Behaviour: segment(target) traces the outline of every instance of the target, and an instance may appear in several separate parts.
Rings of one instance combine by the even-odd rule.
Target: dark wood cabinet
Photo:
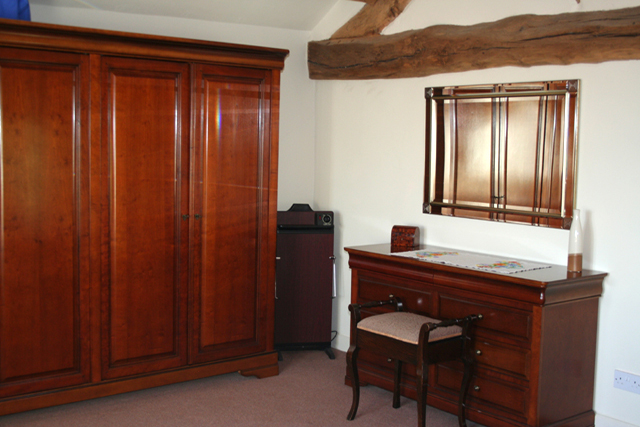
[[[278,374],[277,354],[273,348],[279,85],[286,51],[282,50],[11,21],[0,23],[1,174],[0,365],[0,415],[229,372],[262,377]]]
[[[497,274],[427,262],[393,255],[388,244],[346,248],[352,273],[352,303],[387,299],[390,294],[401,298],[409,310],[440,318],[462,317],[474,313],[481,313],[483,318],[474,329],[474,348],[477,364],[467,402],[467,419],[489,426],[547,426],[566,425],[585,427],[594,426],[593,397],[598,305],[605,273],[586,271],[579,273],[568,273],[565,266],[557,266],[515,274]],[[428,404],[453,413],[457,412],[457,396],[462,378],[462,365],[457,363],[433,365],[429,373],[429,391]],[[361,351],[359,366],[361,381],[391,390],[393,366],[388,360]],[[414,368],[408,367],[404,374],[402,386],[403,394],[415,398]]]
[[[277,237],[277,270],[276,275],[277,283],[276,294],[275,343],[277,348],[316,348],[323,349],[331,356],[331,328],[334,239],[333,228],[323,229],[279,229]]]

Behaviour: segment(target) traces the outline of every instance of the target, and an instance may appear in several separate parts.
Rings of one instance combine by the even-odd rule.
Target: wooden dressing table
[[[474,350],[477,364],[467,400],[467,419],[492,427],[513,426],[561,426],[586,427],[594,425],[593,397],[598,311],[598,303],[606,273],[585,270],[581,273],[568,273],[565,266],[553,265],[547,268],[511,274],[499,274],[440,264],[394,255],[389,244],[347,247],[352,275],[352,303],[387,299],[391,295],[401,298],[407,310],[442,319],[460,317],[473,313],[482,313],[484,317],[475,328]],[[432,366],[429,375],[428,405],[455,413],[463,366],[454,362]],[[391,361],[363,351],[359,357],[360,381],[391,390],[393,366]],[[413,367],[407,366],[403,379],[402,394],[415,399],[416,395]]]

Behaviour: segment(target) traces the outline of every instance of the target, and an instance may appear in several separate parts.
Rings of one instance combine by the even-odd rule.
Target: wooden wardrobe
[[[277,354],[273,350],[279,88],[286,50],[0,20],[0,171],[1,175],[0,220],[0,415],[236,371],[261,377],[278,374]]]

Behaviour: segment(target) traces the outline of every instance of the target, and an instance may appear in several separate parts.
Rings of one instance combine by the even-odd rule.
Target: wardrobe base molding
[[[0,400],[0,416],[59,405],[87,400],[162,386],[235,372],[245,376],[254,376],[258,378],[263,378],[279,375],[278,356],[277,352],[270,352],[253,356],[182,368],[170,371],[164,371],[136,377],[97,383],[89,383],[84,385],[51,391],[16,396]]]

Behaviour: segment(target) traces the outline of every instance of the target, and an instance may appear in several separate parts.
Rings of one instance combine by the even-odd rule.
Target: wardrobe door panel
[[[104,379],[176,367],[186,363],[186,341],[188,258],[188,221],[182,217],[188,213],[189,90],[189,68],[187,64],[107,57],[103,62],[103,169],[105,198],[103,202],[104,246],[103,256],[104,268],[102,299],[102,371]]]
[[[0,48],[0,186],[0,397],[80,384],[89,381],[90,353],[88,291],[89,287],[88,238],[89,215],[88,134],[88,103],[89,85],[88,56],[80,55]]]
[[[268,217],[270,71],[227,67],[199,66],[196,72],[197,116],[195,211],[203,216],[195,221],[196,241],[193,319],[192,360],[198,362],[252,353],[265,350],[266,283],[263,267],[265,262],[276,262],[263,259],[264,239]]]

